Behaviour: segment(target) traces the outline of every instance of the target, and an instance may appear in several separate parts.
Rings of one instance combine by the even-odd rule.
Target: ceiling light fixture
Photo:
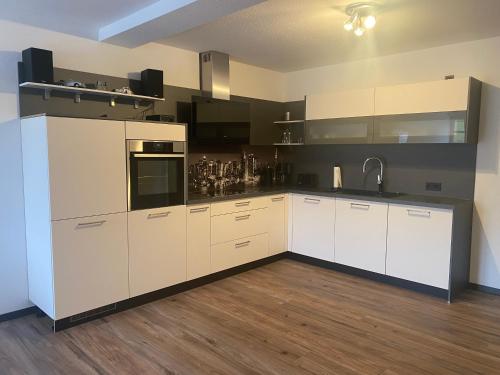
[[[365,31],[373,28],[376,24],[375,11],[377,7],[377,4],[372,2],[357,2],[347,6],[345,11],[349,18],[344,24],[344,29],[347,31],[353,31],[356,36],[360,36],[364,35]]]

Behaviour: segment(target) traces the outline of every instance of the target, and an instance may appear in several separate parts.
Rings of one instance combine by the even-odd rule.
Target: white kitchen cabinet
[[[40,122],[40,126],[47,126],[47,142],[49,165],[50,195],[52,220],[82,217],[104,214],[123,212],[127,211],[126,177],[125,134],[124,123],[120,121],[49,117],[42,116],[35,118]]]
[[[375,115],[379,116],[382,115],[407,114],[436,112],[467,111],[469,100],[469,92],[470,78],[445,80],[379,87],[375,88]]]
[[[128,275],[127,220],[126,213],[114,214],[66,220],[53,221],[52,226],[54,305],[56,309],[52,319],[59,319],[120,301],[129,298]]]
[[[214,203],[211,206],[211,216],[223,215],[231,213],[253,210],[257,209],[266,208],[268,203],[266,197],[257,197],[253,198],[241,199]]]
[[[387,220],[388,204],[384,203],[336,198],[336,205],[335,238],[335,262],[349,266],[378,273],[385,274]]]
[[[306,100],[306,120],[314,120],[344,118],[357,117],[373,116],[374,112],[374,95],[375,91],[372,87],[367,89],[363,89],[343,91],[319,94],[307,95]]]
[[[210,216],[210,204],[204,204],[202,205],[193,205],[187,207],[187,279],[189,280],[204,276],[211,272],[211,243],[210,239],[211,234],[210,225],[211,227]]]
[[[388,275],[448,290],[449,282],[453,215],[452,210],[389,204],[386,271]]]
[[[287,195],[285,194],[278,195],[267,197],[268,201],[268,210],[267,215],[268,221],[267,228],[269,235],[269,255],[275,255],[287,251],[287,212],[286,208],[287,204]]]
[[[213,273],[234,267],[266,257],[268,254],[268,233],[247,237],[218,244],[211,247],[211,269]]]
[[[259,209],[233,213],[229,213],[224,215],[212,216],[211,223],[211,243],[216,244],[264,233],[268,232],[267,207]]]
[[[294,194],[292,199],[293,203],[293,223],[292,246],[292,251],[296,253],[324,260],[330,261],[334,261],[334,240],[335,218],[335,199],[326,197]]]
[[[168,123],[170,124],[162,123],[151,123],[143,122],[125,121],[126,140],[140,139],[156,141],[186,141],[186,127],[184,124]]]
[[[170,207],[128,212],[129,253],[130,271],[129,275],[131,296],[135,296],[170,286],[181,282],[186,281],[186,206],[175,206]]]

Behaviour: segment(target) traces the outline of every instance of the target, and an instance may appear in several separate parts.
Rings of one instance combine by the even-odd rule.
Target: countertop
[[[275,187],[248,187],[244,191],[210,195],[205,193],[191,192],[188,195],[187,205],[214,203],[222,201],[243,199],[274,194],[292,193],[312,195],[328,197],[343,198],[358,200],[380,202],[446,209],[454,209],[459,206],[466,205],[472,205],[472,200],[445,197],[418,195],[399,193],[395,194],[391,193],[386,193],[386,195],[381,195],[376,192],[344,189],[335,191],[328,189],[314,188],[291,186],[279,186]]]

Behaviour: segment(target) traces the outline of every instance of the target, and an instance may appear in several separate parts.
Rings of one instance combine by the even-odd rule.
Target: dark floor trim
[[[396,286],[431,295],[448,300],[448,290],[430,286],[377,273],[359,269],[343,265],[298,254],[289,252],[287,254],[290,259],[324,268],[333,270],[361,277],[383,283]]]
[[[486,293],[496,295],[500,295],[500,289],[492,287],[486,286],[481,285],[473,283],[469,283],[469,288],[472,289],[480,291]]]
[[[262,259],[213,274],[179,284],[122,301],[106,306],[91,311],[55,321],[53,328],[55,332],[68,328],[122,311],[136,307],[167,297],[235,275],[279,260],[287,257],[287,253],[283,253]]]
[[[33,306],[31,307],[30,307],[4,314],[0,315],[0,322],[19,318],[28,315],[38,313],[39,311],[38,307],[34,306]]]

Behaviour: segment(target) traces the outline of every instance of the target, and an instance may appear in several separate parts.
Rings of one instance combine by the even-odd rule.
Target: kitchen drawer
[[[268,227],[267,208],[260,209],[215,216],[211,217],[211,243],[214,244],[220,243],[268,232]]]
[[[129,257],[129,280],[131,297],[136,296],[157,290],[186,281],[186,205],[133,211],[128,213]]]
[[[237,212],[263,208],[267,207],[268,203],[266,197],[258,197],[254,198],[235,200],[227,201],[211,204],[211,215],[214,216]]]
[[[212,272],[217,272],[250,262],[263,258],[268,256],[268,234],[259,234],[261,235],[247,237],[240,239],[211,246],[211,266]]]
[[[127,218],[127,213],[120,213],[91,217],[56,221],[52,222],[53,264],[54,271],[55,319],[61,319],[129,298],[128,275]]]

